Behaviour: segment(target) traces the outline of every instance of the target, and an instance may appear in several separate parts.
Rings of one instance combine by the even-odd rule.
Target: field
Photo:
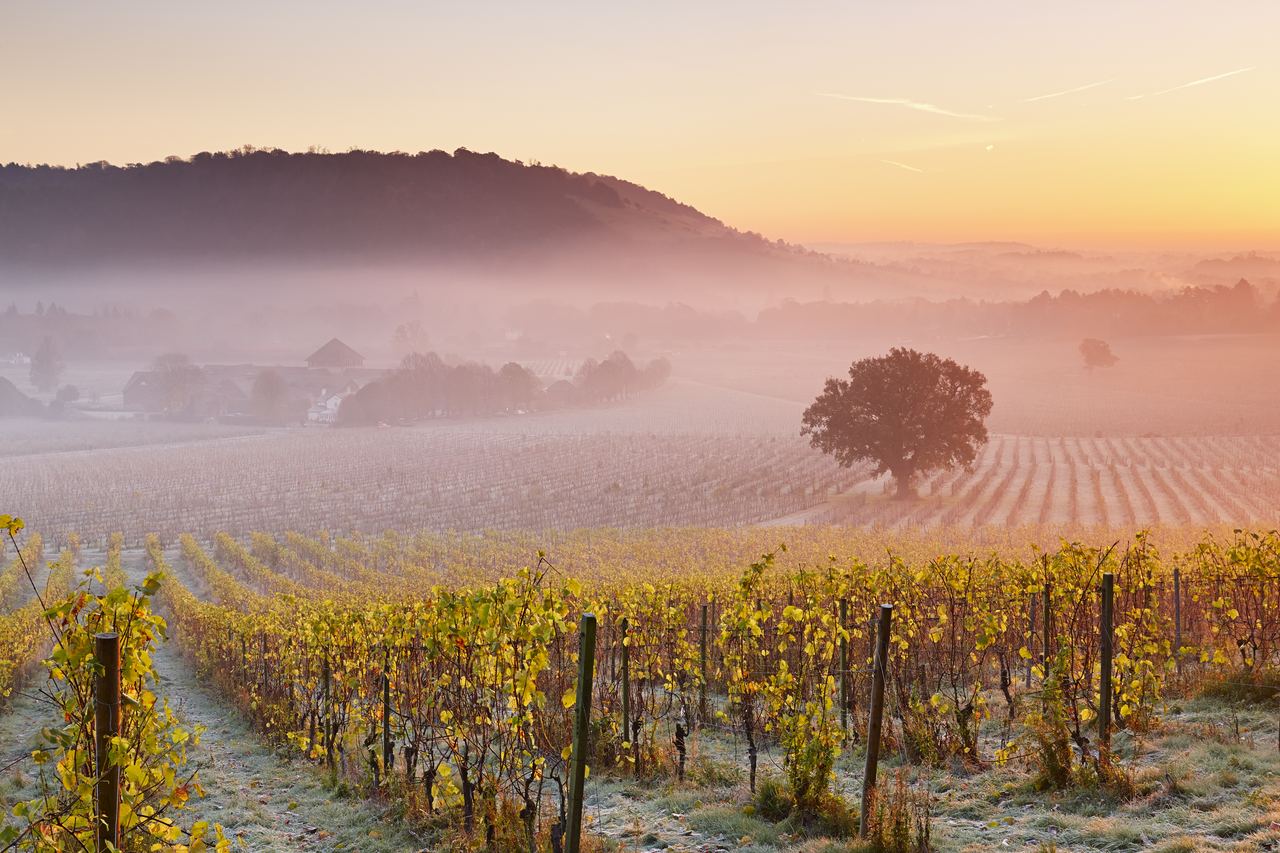
[[[995,400],[990,441],[972,469],[943,473],[921,481],[922,500],[904,504],[887,499],[885,482],[865,468],[841,469],[798,436],[801,411],[827,375],[840,372],[853,355],[889,344],[762,342],[671,353],[677,376],[660,390],[600,408],[471,421],[454,419],[410,428],[249,430],[199,424],[10,421],[0,427],[0,488],[16,499],[33,525],[54,538],[74,532],[99,538],[119,530],[135,545],[151,530],[163,534],[303,530],[570,530],[575,528],[832,523],[899,528],[1029,525],[1139,527],[1155,524],[1276,524],[1280,481],[1279,349],[1269,335],[1189,338],[1134,338],[1114,342],[1121,363],[1107,370],[1084,371],[1071,341],[1008,338],[926,343],[986,371]],[[555,359],[530,365],[551,374],[566,368]]]
[[[842,469],[798,436],[800,403],[681,381],[645,397],[604,408],[475,421],[443,421],[410,428],[239,430],[211,425],[76,422],[44,425],[37,434],[9,427],[0,472],[0,488],[14,497],[34,526],[55,538],[74,532],[98,538],[119,530],[135,545],[151,531],[167,535],[325,528],[336,530],[564,530],[595,527],[709,526],[823,524],[895,527],[1045,525],[1072,528],[1098,525],[1131,529],[1157,524],[1275,524],[1280,503],[1280,439],[1273,435],[1053,436],[994,434],[973,467],[924,478],[919,502],[889,500],[886,483],[864,468]]]
[[[877,498],[887,484],[867,479],[852,491],[794,519],[829,523],[928,527],[941,524],[965,526],[1054,524],[1134,528],[1157,524],[1276,523],[1280,499],[1280,470],[1275,461],[1280,450],[1280,437],[1046,438],[994,435],[971,470],[945,472],[926,479],[920,490],[923,500],[905,503]]]
[[[171,629],[156,651],[161,689],[183,718],[209,727],[195,753],[210,798],[190,808],[223,824],[235,844],[249,850],[465,849],[489,836],[498,849],[550,848],[570,749],[578,616],[590,610],[599,621],[591,714],[595,724],[585,809],[590,843],[617,850],[917,849],[913,846],[860,848],[847,839],[860,795],[874,642],[868,619],[881,600],[893,602],[878,826],[903,826],[914,846],[921,816],[928,815],[932,850],[1266,850],[1280,841],[1280,757],[1272,666],[1280,662],[1280,589],[1274,570],[1275,538],[1177,528],[1112,547],[1062,547],[1041,558],[1025,536],[1008,532],[970,555],[956,530],[934,535],[809,527],[618,532],[271,536],[149,539],[144,550],[85,539],[52,560],[48,583],[67,583],[75,566],[102,565],[104,575],[139,584],[154,569],[166,573],[156,600]],[[34,692],[19,690],[0,722],[6,736],[0,794],[6,808],[38,788],[37,771],[22,759],[49,710]],[[1097,582],[1104,570],[1115,574],[1115,693],[1106,707],[1099,700]],[[834,751],[828,794],[806,800],[802,785],[825,777],[811,750],[824,742]],[[1096,731],[1104,707],[1112,716],[1110,748],[1102,749]],[[629,738],[619,724],[625,701],[635,730]],[[472,842],[458,828],[467,821],[477,828]],[[523,817],[502,805],[525,802]]]

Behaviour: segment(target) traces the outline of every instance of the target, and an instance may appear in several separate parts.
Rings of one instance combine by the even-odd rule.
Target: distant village
[[[538,411],[610,404],[663,385],[672,369],[665,356],[638,364],[620,348],[601,358],[571,359],[566,351],[533,359],[495,364],[438,355],[409,324],[398,330],[392,349],[402,357],[395,366],[367,367],[364,355],[336,337],[286,363],[204,364],[179,351],[136,346],[172,325],[172,315],[138,319],[110,313],[75,315],[56,305],[38,305],[34,314],[20,314],[14,305],[0,315],[0,339],[13,350],[0,349],[0,416],[114,420],[119,418],[266,426],[326,425],[345,426],[409,424],[442,418],[516,416]],[[104,358],[103,352],[118,352],[131,345],[130,357]],[[171,338],[160,346],[182,346],[182,341]],[[133,370],[145,358],[147,367]]]
[[[343,400],[388,371],[377,368],[365,368],[365,357],[336,337],[305,358],[305,365],[201,365],[202,380],[185,387],[175,382],[169,369],[162,365],[134,372],[123,389],[123,410],[141,413],[157,413],[175,410],[174,393],[184,395],[180,409],[189,417],[201,419],[238,420],[262,420],[265,406],[276,414],[275,420],[321,424],[333,424]],[[263,389],[263,376],[274,376],[271,389]]]
[[[614,402],[664,384],[670,373],[670,362],[661,357],[639,367],[620,349],[600,361],[589,358],[572,368],[562,361],[540,366],[509,362],[497,370],[479,363],[448,364],[434,353],[411,353],[392,369],[366,368],[362,355],[335,337],[307,357],[304,365],[194,365],[184,355],[172,354],[158,357],[150,369],[134,372],[123,389],[121,409],[128,412],[187,420],[216,420],[226,423],[339,425],[344,426],[408,423],[429,419],[468,416],[519,415],[534,411]]]

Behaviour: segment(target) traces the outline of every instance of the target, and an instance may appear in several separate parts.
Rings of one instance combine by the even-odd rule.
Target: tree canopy
[[[1113,352],[1106,341],[1098,339],[1086,338],[1081,342],[1079,349],[1086,368],[1090,370],[1096,367],[1110,367],[1118,362],[1118,358]]]
[[[30,381],[38,390],[43,392],[52,391],[56,387],[65,367],[59,349],[51,336],[45,336],[40,346],[32,357],[30,364]]]
[[[844,468],[865,460],[875,464],[875,474],[892,473],[900,499],[915,496],[913,478],[935,470],[971,464],[988,437],[985,421],[993,406],[984,374],[937,355],[896,347],[887,355],[852,362],[848,379],[828,378],[823,391],[803,413],[801,434],[809,436],[814,447],[834,456]]]
[[[153,362],[153,373],[162,395],[166,412],[173,414],[187,413],[195,403],[198,392],[206,380],[206,376],[200,367],[192,363],[189,357],[182,353],[172,352],[160,355]]]
[[[519,364],[510,361],[495,372],[490,366],[476,363],[447,364],[436,353],[411,353],[403,358],[400,367],[343,400],[336,421],[341,426],[417,420],[426,418],[510,414],[567,405],[607,402],[660,386],[670,374],[670,364],[661,357],[638,369],[626,353],[616,351],[600,362],[590,358],[579,368],[567,394],[547,392],[535,375]]]
[[[251,389],[249,404],[250,412],[259,420],[269,423],[277,423],[285,421],[294,415],[300,419],[305,416],[305,411],[293,411],[296,407],[291,406],[289,387],[277,371],[267,368],[258,372]]]

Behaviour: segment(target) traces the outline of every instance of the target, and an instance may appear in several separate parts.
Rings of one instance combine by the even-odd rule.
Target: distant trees
[[[614,351],[602,363],[589,358],[581,367],[575,378],[583,396],[590,401],[605,401],[624,396],[635,389],[638,372],[630,358],[623,351]]]
[[[258,372],[251,389],[249,403],[249,411],[255,418],[270,423],[278,423],[287,419],[290,414],[289,407],[289,390],[287,384],[277,371],[267,368]]]
[[[67,405],[80,399],[80,393],[78,388],[73,385],[65,385],[57,390],[53,400],[49,405],[48,411],[50,415],[56,417],[62,415],[65,411]]]
[[[1118,358],[1112,351],[1108,343],[1100,339],[1086,338],[1080,343],[1079,348],[1086,369],[1103,368],[1110,367],[1118,363]]]
[[[505,365],[498,374],[486,365],[471,363],[449,366],[434,353],[410,353],[389,375],[370,383],[343,401],[338,411],[337,422],[342,425],[366,424],[453,416],[497,414],[517,410],[527,389],[541,389],[535,377],[517,364]]]
[[[429,350],[429,339],[420,321],[412,320],[406,323],[398,325],[393,334],[391,343],[393,352],[400,357],[415,353],[425,352]]]
[[[844,468],[862,460],[875,463],[875,474],[891,473],[899,499],[915,498],[914,478],[934,470],[971,464],[989,436],[984,423],[993,405],[983,374],[949,359],[898,347],[885,356],[862,359],[849,366],[849,380],[828,378],[821,394],[803,413],[801,434],[810,436],[812,446],[834,456]]]
[[[664,359],[658,359],[639,370],[625,353],[615,352],[601,362],[589,359],[578,370],[573,383],[555,383],[554,393],[548,393],[534,374],[513,361],[496,370],[478,363],[446,364],[436,353],[410,353],[392,373],[367,385],[344,400],[337,414],[338,425],[357,425],[447,417],[510,414],[579,403],[607,402],[662,384],[670,374],[670,364]]]
[[[850,335],[865,334],[883,335],[1016,336],[1078,340],[1086,336],[1104,337],[1258,332],[1280,330],[1280,300],[1270,301],[1250,282],[1242,280],[1233,285],[1197,286],[1169,292],[1105,289],[1089,292],[1066,289],[1052,295],[1047,291],[1025,301],[989,301],[963,298],[942,301],[908,300],[856,303],[800,302],[789,300],[759,312],[755,329],[774,337],[792,339],[848,339]]]
[[[42,392],[47,392],[55,389],[65,368],[60,351],[51,336],[45,336],[40,345],[31,359],[29,377],[32,385]]]
[[[199,366],[192,363],[187,355],[174,352],[158,356],[153,363],[153,374],[166,412],[170,414],[184,414],[191,410],[205,382],[205,375]]]
[[[499,369],[497,377],[498,391],[506,411],[526,411],[533,408],[542,389],[537,377],[515,362],[509,362]]]
[[[650,362],[644,369],[638,369],[625,353],[619,350],[612,353],[602,363],[589,358],[579,369],[574,379],[582,400],[589,402],[601,402],[622,398],[639,391],[655,388],[664,383],[670,374],[670,363],[663,357]]]

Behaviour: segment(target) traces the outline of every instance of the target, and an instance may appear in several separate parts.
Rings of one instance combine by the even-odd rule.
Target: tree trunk
[[[893,478],[895,482],[895,494],[894,496],[896,500],[916,500],[919,496],[914,483],[913,472],[901,469],[892,471]]]

